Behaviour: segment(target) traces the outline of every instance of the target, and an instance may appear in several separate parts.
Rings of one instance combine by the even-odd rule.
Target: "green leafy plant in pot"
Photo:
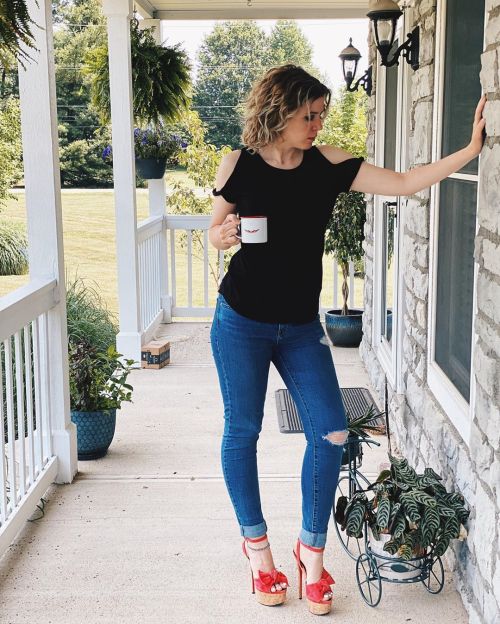
[[[131,401],[133,387],[126,383],[133,361],[123,360],[114,347],[117,330],[115,319],[108,309],[99,291],[80,278],[68,281],[66,294],[71,416],[77,427],[78,455],[79,459],[91,459],[104,456],[113,438],[116,420],[116,411],[124,401]]]
[[[169,132],[163,123],[159,123],[158,125],[145,128],[134,128],[134,143],[136,170],[138,175],[144,179],[157,179],[162,178],[165,172],[167,165],[174,166],[178,163],[177,159],[180,153],[188,145],[177,135]],[[104,161],[112,161],[112,146],[108,145],[102,152],[102,157]]]
[[[132,400],[132,386],[126,382],[134,360],[122,361],[122,357],[111,345],[104,354],[84,341],[76,344],[70,344],[69,353],[70,398],[71,402],[71,419],[77,425],[78,456],[80,460],[96,459],[105,455],[113,438],[116,424],[116,410],[120,408],[123,402]]]
[[[370,548],[384,569],[384,576],[391,578],[411,578],[420,575],[419,563],[426,556],[441,557],[446,551],[452,539],[466,537],[464,525],[470,512],[465,506],[463,496],[456,492],[448,492],[441,482],[442,478],[432,468],[426,468],[422,474],[417,474],[405,458],[399,458],[389,455],[391,465],[390,469],[382,471],[376,481],[365,490],[356,492],[350,500],[342,496],[337,501],[335,518],[347,535],[358,539],[363,536],[363,529],[367,527]],[[405,566],[403,562],[412,562]]]
[[[351,459],[357,456],[360,460],[362,456],[362,445],[359,440],[368,438],[373,434],[379,434],[385,432],[385,427],[380,423],[381,413],[379,413],[373,404],[362,415],[352,418],[347,413],[348,427],[348,438],[344,446],[342,458],[342,465],[347,465]]]

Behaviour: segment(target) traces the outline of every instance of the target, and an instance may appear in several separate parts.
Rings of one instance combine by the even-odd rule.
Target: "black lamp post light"
[[[389,68],[399,63],[401,54],[415,71],[419,68],[419,26],[407,35],[407,39],[389,58],[396,34],[398,19],[403,13],[394,0],[369,0],[369,10],[367,14],[371,21],[377,48],[381,56],[381,65]],[[370,97],[372,89],[372,66],[368,68],[360,79],[353,85],[358,63],[361,56],[360,52],[352,45],[352,39],[349,39],[349,45],[340,53],[344,77],[348,91],[355,92],[361,85]]]
[[[359,85],[363,87],[368,96],[371,96],[372,84],[372,68],[370,65],[362,77],[352,86],[357,69],[358,62],[361,57],[359,50],[352,45],[352,38],[349,39],[349,44],[339,55],[342,61],[342,66],[344,78],[347,86],[347,91],[352,92],[357,91]]]
[[[367,14],[371,21],[377,48],[380,52],[382,65],[388,67],[399,64],[399,57],[402,55],[411,66],[413,70],[419,69],[419,27],[416,27],[412,32],[407,35],[407,39],[393,54],[391,59],[388,58],[394,42],[397,26],[398,19],[403,13],[397,4],[394,0],[370,0],[369,5],[370,10]]]

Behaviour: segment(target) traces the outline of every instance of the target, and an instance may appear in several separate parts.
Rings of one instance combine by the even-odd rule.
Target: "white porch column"
[[[51,2],[46,0],[28,0],[27,5],[30,16],[37,25],[32,29],[36,38],[35,45],[38,51],[28,51],[33,61],[26,64],[26,70],[19,66],[19,76],[26,203],[28,231],[30,279],[57,279],[60,301],[48,314],[48,338],[49,398],[53,451],[58,458],[57,483],[70,483],[77,471],[76,426],[71,422],[70,413],[64,266],[57,121]]]
[[[171,308],[172,308],[171,299],[168,292],[168,266],[167,243],[166,239],[167,233],[165,229],[161,241],[160,256],[162,260],[160,267],[160,294],[161,306],[163,310],[163,322],[168,323],[172,322]],[[164,216],[166,212],[166,188],[164,179],[152,179],[148,181],[149,197],[149,212],[150,216]],[[148,18],[139,21],[139,27],[142,29],[151,29],[151,33],[155,38],[157,45],[161,45],[161,20]]]
[[[125,356],[140,361],[141,337],[137,231],[133,129],[132,84],[130,38],[130,21],[133,10],[133,0],[102,0],[103,11],[107,18],[108,38],[113,160],[116,224],[116,236],[120,332],[117,337],[117,350]]]

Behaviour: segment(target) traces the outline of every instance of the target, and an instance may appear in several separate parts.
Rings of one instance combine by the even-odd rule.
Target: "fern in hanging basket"
[[[31,59],[27,50],[36,50],[32,28],[37,25],[30,17],[26,3],[26,0],[0,0],[0,66],[9,69],[15,66],[17,60],[25,68],[24,62]]]
[[[465,537],[466,531],[463,526],[470,513],[464,504],[464,498],[460,493],[447,491],[441,482],[442,478],[430,468],[426,468],[422,474],[417,474],[404,458],[399,459],[390,455],[391,468],[381,472],[377,480],[364,491],[358,491],[349,500],[345,497],[339,497],[335,517],[348,536],[356,538],[362,537],[364,524],[366,520],[375,540],[379,540],[381,534],[390,535],[391,539],[384,544],[383,550],[390,554],[408,560],[430,550],[436,556],[442,556],[447,549],[452,539]],[[372,491],[374,496],[370,499],[365,492]]]
[[[158,46],[149,29],[140,30],[138,20],[134,19],[131,23],[131,47],[133,110],[134,120],[139,124],[158,124],[161,120],[168,123],[178,120],[190,103],[191,91],[190,65],[187,55],[178,44],[171,46]],[[102,46],[89,51],[86,56],[84,72],[90,77],[91,102],[100,115],[102,125],[109,123],[111,117],[110,108],[109,73],[108,46]]]

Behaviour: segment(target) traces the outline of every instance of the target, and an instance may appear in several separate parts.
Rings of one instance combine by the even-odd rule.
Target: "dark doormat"
[[[286,389],[279,389],[275,393],[279,429],[281,433],[299,433],[303,432],[302,423],[295,404],[288,390]],[[356,388],[340,388],[342,399],[347,416],[349,422],[354,419],[365,414],[370,407],[374,406],[378,414],[378,408],[369,391],[365,388],[358,387]],[[380,434],[385,433],[385,421],[383,413],[374,419],[373,424],[380,426]]]

